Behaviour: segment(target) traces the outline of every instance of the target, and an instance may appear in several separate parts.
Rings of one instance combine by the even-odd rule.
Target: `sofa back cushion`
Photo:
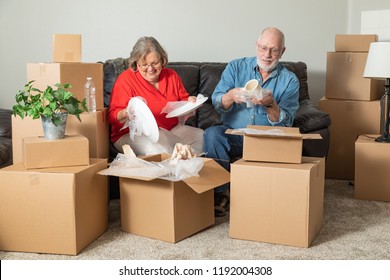
[[[281,62],[288,70],[292,71],[296,75],[299,80],[300,83],[299,98],[300,103],[301,101],[306,99],[310,99],[309,92],[308,93],[307,73],[307,65],[303,62]]]

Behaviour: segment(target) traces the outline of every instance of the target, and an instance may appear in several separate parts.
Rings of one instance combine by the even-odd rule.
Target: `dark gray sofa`
[[[4,109],[0,109],[0,168],[7,166],[12,164],[12,127],[11,122],[12,110]]]
[[[298,127],[301,133],[317,133],[322,136],[322,140],[304,140],[303,147],[303,156],[318,157],[326,157],[328,152],[329,142],[329,132],[328,128],[331,123],[330,116],[326,113],[319,110],[310,99],[307,80],[307,67],[305,63],[301,62],[282,62],[287,68],[296,74],[300,82],[300,94],[299,98],[300,106],[294,121],[293,126]],[[174,69],[180,76],[187,91],[192,95],[202,94],[205,96],[210,97],[220,79],[221,75],[227,64],[228,63],[204,62],[169,62],[167,67]],[[112,88],[116,79],[124,70],[128,68],[128,58],[117,58],[105,61],[103,66],[104,76],[104,98],[105,106],[108,107]],[[215,110],[209,98],[205,104],[197,111],[196,115],[186,123],[203,129],[220,123],[220,116]],[[117,152],[111,144],[110,151],[110,155],[111,159],[115,158]]]

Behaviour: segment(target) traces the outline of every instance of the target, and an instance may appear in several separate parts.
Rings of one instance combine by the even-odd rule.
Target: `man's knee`
[[[225,134],[226,128],[225,128],[221,126],[212,126],[208,128],[207,128],[204,133],[204,141],[208,143],[210,142],[214,142],[215,140],[216,139]]]

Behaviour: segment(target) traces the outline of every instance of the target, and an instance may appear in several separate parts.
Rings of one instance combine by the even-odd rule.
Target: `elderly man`
[[[204,136],[204,145],[206,156],[216,159],[226,170],[230,171],[230,163],[232,158],[242,157],[243,147],[243,136],[224,134],[227,129],[244,128],[248,125],[291,126],[299,105],[299,81],[295,74],[286,69],[279,61],[286,49],[284,35],[278,28],[270,27],[263,30],[256,43],[257,56],[253,57],[247,57],[234,60],[229,63],[222,74],[221,79],[212,95],[212,101],[215,108],[221,115],[222,124],[206,129]],[[225,216],[230,204],[229,193],[229,185],[224,185],[215,189],[215,216]],[[240,94],[245,83],[253,79],[257,79],[265,95],[262,99],[251,98],[245,101]]]

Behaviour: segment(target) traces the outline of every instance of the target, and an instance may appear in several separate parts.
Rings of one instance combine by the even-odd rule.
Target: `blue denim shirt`
[[[294,118],[299,106],[299,81],[295,74],[288,70],[280,63],[275,68],[267,80],[263,82],[257,66],[257,61],[256,57],[248,57],[234,60],[229,62],[222,74],[221,79],[214,91],[212,95],[212,102],[215,108],[221,115],[221,122],[233,128],[244,128],[248,125],[288,126],[292,126]],[[235,103],[226,110],[222,108],[222,96],[227,93],[230,89],[237,88],[243,88],[248,80],[252,79],[257,79],[263,89],[269,89],[273,93],[273,97],[280,109],[280,116],[279,121],[275,122],[270,121],[265,107],[260,105],[255,105],[247,109],[245,102],[240,104]]]

